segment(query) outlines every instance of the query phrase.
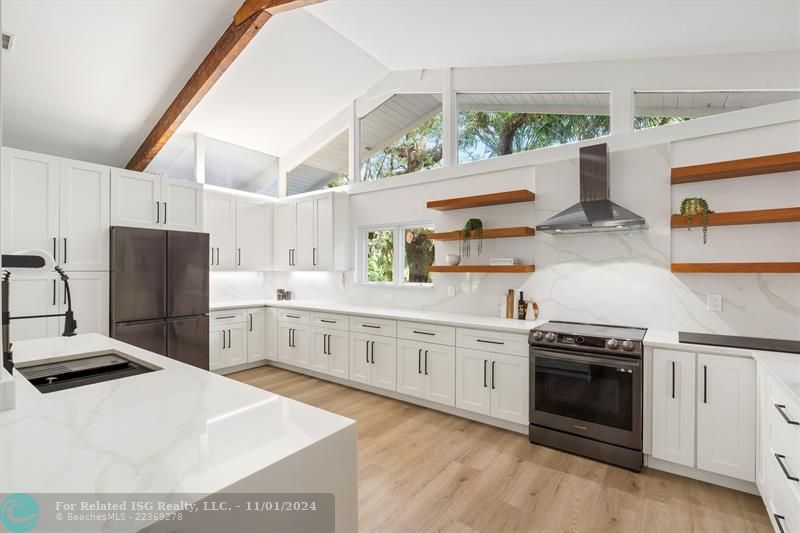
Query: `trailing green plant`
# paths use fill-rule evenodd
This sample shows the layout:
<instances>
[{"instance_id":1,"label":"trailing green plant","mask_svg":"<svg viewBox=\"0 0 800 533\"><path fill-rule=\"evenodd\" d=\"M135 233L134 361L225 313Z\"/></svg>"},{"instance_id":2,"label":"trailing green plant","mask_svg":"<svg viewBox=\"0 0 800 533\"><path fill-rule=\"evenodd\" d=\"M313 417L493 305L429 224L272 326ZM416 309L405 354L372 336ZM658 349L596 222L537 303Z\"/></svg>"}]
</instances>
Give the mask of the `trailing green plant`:
<instances>
[{"instance_id":1,"label":"trailing green plant","mask_svg":"<svg viewBox=\"0 0 800 533\"><path fill-rule=\"evenodd\" d=\"M472 218L467 221L461 232L460 252L463 257L469 257L471 252L471 241L477 239L477 253L479 256L482 252L483 226L481 219Z\"/></svg>"},{"instance_id":2,"label":"trailing green plant","mask_svg":"<svg viewBox=\"0 0 800 533\"><path fill-rule=\"evenodd\" d=\"M691 230L692 224L692 219L693 215L701 214L703 222L702 226L703 230L703 243L707 244L708 213L714 213L709 207L708 203L703 197L686 197L681 203L680 210L680 214L687 217L687 222L688 230Z\"/></svg>"}]
</instances>

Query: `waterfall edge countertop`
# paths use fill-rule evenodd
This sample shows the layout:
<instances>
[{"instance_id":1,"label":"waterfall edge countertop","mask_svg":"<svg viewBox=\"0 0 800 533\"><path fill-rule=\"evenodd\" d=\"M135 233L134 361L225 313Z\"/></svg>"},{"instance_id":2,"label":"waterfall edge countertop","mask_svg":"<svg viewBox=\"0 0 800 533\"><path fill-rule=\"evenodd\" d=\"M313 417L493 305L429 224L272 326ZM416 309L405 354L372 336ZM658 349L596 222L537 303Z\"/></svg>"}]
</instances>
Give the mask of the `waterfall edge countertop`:
<instances>
[{"instance_id":1,"label":"waterfall edge countertop","mask_svg":"<svg viewBox=\"0 0 800 533\"><path fill-rule=\"evenodd\" d=\"M212 303L210 307L210 311L259 307L271 307L335 313L368 317L437 324L455 327L481 329L509 333L523 334L527 335L531 329L547 322L547 320L524 320L478 315L396 308L295 300L283 301L267 299L265 300L248 300Z\"/></svg>"},{"instance_id":2,"label":"waterfall edge countertop","mask_svg":"<svg viewBox=\"0 0 800 533\"><path fill-rule=\"evenodd\" d=\"M43 394L15 370L16 408L0 412L0 492L96 493L186 493L210 495L267 468L324 441L328 443L352 432L352 451L347 447L328 450L345 465L352 453L352 478L355 486L355 421L149 352L98 334L84 334L69 338L62 337L16 342L14 346L15 363L51 360L73 355L113 350L161 369L144 374Z\"/></svg>"},{"instance_id":3,"label":"waterfall edge countertop","mask_svg":"<svg viewBox=\"0 0 800 533\"><path fill-rule=\"evenodd\" d=\"M662 348L683 351L752 358L768 372L772 375L788 395L800 404L800 354L781 352L776 352L733 347L686 343L679 342L679 332L674 330L648 329L644 341L645 347Z\"/></svg>"}]
</instances>

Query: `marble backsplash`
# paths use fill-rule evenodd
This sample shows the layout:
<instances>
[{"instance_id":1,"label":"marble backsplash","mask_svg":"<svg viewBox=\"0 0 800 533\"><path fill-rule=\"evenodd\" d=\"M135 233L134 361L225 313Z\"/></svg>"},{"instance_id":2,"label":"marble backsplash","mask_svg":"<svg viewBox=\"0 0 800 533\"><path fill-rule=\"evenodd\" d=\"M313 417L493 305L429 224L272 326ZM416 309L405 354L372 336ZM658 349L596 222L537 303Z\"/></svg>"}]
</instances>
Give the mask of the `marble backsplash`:
<instances>
[{"instance_id":1,"label":"marble backsplash","mask_svg":"<svg viewBox=\"0 0 800 533\"><path fill-rule=\"evenodd\" d=\"M434 287L377 287L355 283L353 273L294 272L250 273L212 273L211 301L245 300L274 297L276 287L292 289L295 299L367 305L388 306L497 316L507 289L521 290L540 304L540 318L755 336L800 339L800 276L788 274L671 274L670 269L671 253L670 222L671 205L669 145L662 145L610 153L611 197L616 202L647 218L647 230L563 235L537 234L534 238L504 240L505 255L535 258L536 272L529 275L465 274L436 274ZM578 201L578 160L572 159L537 166L535 170L536 199L529 224L536 224ZM706 310L706 295L722 294L724 307L720 313ZM457 243L437 242L437 262L443 262L444 254L457 252ZM420 220L424 212L415 212L413 202L407 220ZM448 287L454 287L456 296L448 297ZM377 194L371 203L381 199Z\"/></svg>"}]
</instances>

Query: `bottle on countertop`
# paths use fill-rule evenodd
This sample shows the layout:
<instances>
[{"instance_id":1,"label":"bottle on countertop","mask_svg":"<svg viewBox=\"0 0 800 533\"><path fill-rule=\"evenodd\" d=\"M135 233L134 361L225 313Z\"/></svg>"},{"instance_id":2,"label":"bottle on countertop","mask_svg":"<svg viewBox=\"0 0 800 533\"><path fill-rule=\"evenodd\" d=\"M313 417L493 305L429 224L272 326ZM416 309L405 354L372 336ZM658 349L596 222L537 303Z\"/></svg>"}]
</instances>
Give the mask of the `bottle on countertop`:
<instances>
[{"instance_id":1,"label":"bottle on countertop","mask_svg":"<svg viewBox=\"0 0 800 533\"><path fill-rule=\"evenodd\" d=\"M518 320L525 320L526 318L527 306L523 296L523 291L520 291L517 307Z\"/></svg>"},{"instance_id":2,"label":"bottle on countertop","mask_svg":"<svg viewBox=\"0 0 800 533\"><path fill-rule=\"evenodd\" d=\"M509 288L506 298L505 317L508 318L513 319L514 313L514 290Z\"/></svg>"}]
</instances>

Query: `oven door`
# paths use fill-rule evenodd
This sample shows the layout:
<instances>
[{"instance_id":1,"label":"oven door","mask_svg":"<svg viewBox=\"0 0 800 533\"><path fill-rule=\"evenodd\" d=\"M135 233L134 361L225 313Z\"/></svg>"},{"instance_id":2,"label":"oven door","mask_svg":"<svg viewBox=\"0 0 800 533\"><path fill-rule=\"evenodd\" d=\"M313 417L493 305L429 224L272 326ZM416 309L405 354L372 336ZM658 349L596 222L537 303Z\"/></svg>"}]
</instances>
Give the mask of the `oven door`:
<instances>
[{"instance_id":1,"label":"oven door","mask_svg":"<svg viewBox=\"0 0 800 533\"><path fill-rule=\"evenodd\" d=\"M642 373L641 360L600 355L537 349L531 349L530 372L531 393L530 398L530 416L532 424L546 427L637 450L642 450Z\"/></svg>"}]
</instances>

